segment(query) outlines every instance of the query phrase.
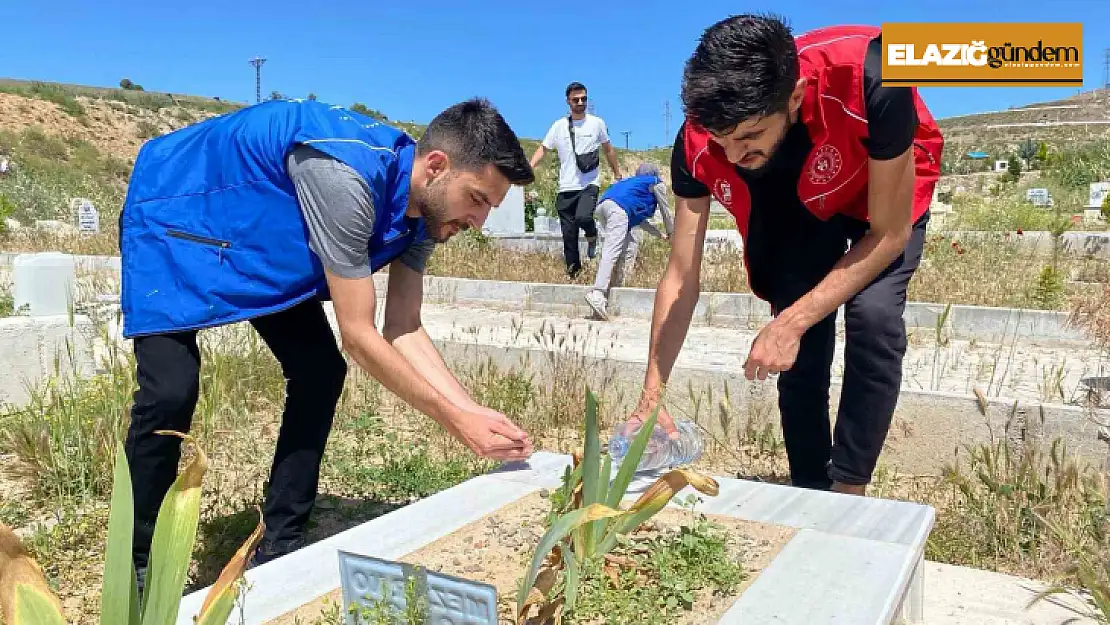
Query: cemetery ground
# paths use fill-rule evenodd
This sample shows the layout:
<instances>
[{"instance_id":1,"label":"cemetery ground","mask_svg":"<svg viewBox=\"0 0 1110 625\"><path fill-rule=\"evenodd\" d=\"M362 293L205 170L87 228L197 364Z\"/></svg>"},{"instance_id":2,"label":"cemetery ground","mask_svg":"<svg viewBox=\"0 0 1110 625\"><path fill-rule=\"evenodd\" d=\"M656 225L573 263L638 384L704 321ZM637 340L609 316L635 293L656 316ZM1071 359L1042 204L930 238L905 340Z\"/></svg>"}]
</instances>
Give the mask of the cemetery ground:
<instances>
[{"instance_id":1,"label":"cemetery ground","mask_svg":"<svg viewBox=\"0 0 1110 625\"><path fill-rule=\"evenodd\" d=\"M1110 581L1098 567L1110 560L1107 488L1099 467L1082 465L1055 444L1015 446L1001 431L993 441L971 446L964 459L936 475L909 475L881 463L869 495L927 503L937 508L937 521L927 546L926 558L1103 592ZM125 430L133 385L134 360L125 346L101 350L98 375L82 380L61 376L38 387L26 408L0 410L0 519L17 528L62 599L71 623L96 623L114 448ZM202 381L193 432L212 463L203 492L201 524L186 592L208 586L254 526L280 422L284 385L279 366L254 332L244 323L202 335ZM479 460L352 364L324 461L319 502L313 517L309 540L316 541L491 470L495 464ZM478 401L510 415L535 438L537 448L566 454L580 449L586 385L600 393L602 432L625 416L607 385L611 370L569 353L549 358L539 371L499 367L490 362L449 362ZM706 455L693 467L709 474L784 483L787 476L785 453L773 406L756 404L738 410L719 398L695 418L722 433L709 438ZM758 569L758 549L749 544L740 554L738 575ZM339 612L335 606L301 622L305 625L338 625ZM705 528L701 550L736 549L715 541L716 532ZM1108 317L1105 305L1091 322L1097 330ZM709 583L708 572L692 573L691 583ZM733 535L743 547L750 535Z\"/></svg>"}]
</instances>

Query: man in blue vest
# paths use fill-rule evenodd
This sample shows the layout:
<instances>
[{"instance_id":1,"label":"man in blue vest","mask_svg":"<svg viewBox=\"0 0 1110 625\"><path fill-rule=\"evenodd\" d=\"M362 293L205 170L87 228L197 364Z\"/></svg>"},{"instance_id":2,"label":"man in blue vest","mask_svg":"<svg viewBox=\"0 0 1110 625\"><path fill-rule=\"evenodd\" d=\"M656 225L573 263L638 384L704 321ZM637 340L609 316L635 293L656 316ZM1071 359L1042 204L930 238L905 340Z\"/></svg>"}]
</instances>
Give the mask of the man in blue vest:
<instances>
[{"instance_id":1,"label":"man in blue vest","mask_svg":"<svg viewBox=\"0 0 1110 625\"><path fill-rule=\"evenodd\" d=\"M301 547L316 494L320 464L347 369L321 301L332 301L344 352L388 389L437 422L479 456L508 461L527 458L533 450L528 436L504 415L474 402L444 363L421 324L422 272L433 247L462 230L480 227L512 186L532 183L534 174L513 131L491 103L477 99L456 104L434 118L419 141L374 119L315 101L271 101L192 125L146 143L138 155L120 219L124 336L134 339L138 381L125 448L132 475L135 506L134 560L142 584L158 509L175 476L180 454L180 438L154 434L158 430L188 431L198 396L200 362L197 330L247 320L279 360L286 381L286 400L264 505L265 535L251 562L257 565ZM381 334L375 326L376 294L372 274L389 267L388 297Z\"/></svg>"},{"instance_id":2,"label":"man in blue vest","mask_svg":"<svg viewBox=\"0 0 1110 625\"><path fill-rule=\"evenodd\" d=\"M636 235L638 228L666 241L673 232L673 219L670 211L665 184L660 177L658 165L643 162L638 168L634 176L617 181L607 189L598 206L597 213L603 228L604 244L594 286L584 295L587 303L601 319L608 320L607 305L610 288L622 284L634 264L638 252L639 242ZM662 233L648 220L657 210L661 213L666 234Z\"/></svg>"}]
</instances>

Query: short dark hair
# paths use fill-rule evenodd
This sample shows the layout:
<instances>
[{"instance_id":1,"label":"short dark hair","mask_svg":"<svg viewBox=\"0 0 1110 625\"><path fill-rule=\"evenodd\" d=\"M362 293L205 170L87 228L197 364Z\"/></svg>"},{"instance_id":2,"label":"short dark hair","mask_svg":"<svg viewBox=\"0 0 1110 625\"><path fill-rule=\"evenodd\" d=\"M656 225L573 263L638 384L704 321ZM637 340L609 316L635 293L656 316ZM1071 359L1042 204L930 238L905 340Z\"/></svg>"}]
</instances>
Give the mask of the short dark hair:
<instances>
[{"instance_id":1,"label":"short dark hair","mask_svg":"<svg viewBox=\"0 0 1110 625\"><path fill-rule=\"evenodd\" d=\"M570 93L581 90L582 91L587 91L586 87L581 83L576 81L570 83L566 88L565 92L565 96L569 97Z\"/></svg>"},{"instance_id":2,"label":"short dark hair","mask_svg":"<svg viewBox=\"0 0 1110 625\"><path fill-rule=\"evenodd\" d=\"M474 98L453 105L436 116L430 123L418 142L417 152L422 155L432 150L441 150L447 154L454 166L464 170L477 171L492 163L512 184L523 186L534 182L535 176L532 168L516 135L495 107L485 98Z\"/></svg>"},{"instance_id":3,"label":"short dark hair","mask_svg":"<svg viewBox=\"0 0 1110 625\"><path fill-rule=\"evenodd\" d=\"M772 15L743 14L721 20L705 30L694 52L685 65L682 86L682 101L686 115L703 128L718 134L726 134L743 121L754 116L764 116L785 111L799 74L796 48L790 28L783 19Z\"/></svg>"}]
</instances>

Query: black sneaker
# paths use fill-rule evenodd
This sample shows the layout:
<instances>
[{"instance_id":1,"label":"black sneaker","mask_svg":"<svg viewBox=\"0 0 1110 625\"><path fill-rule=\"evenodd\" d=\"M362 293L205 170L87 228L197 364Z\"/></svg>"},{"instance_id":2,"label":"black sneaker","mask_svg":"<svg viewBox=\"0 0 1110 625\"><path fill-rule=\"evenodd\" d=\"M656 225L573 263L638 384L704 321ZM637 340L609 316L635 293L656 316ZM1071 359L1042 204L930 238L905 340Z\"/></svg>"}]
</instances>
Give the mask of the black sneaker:
<instances>
[{"instance_id":1,"label":"black sneaker","mask_svg":"<svg viewBox=\"0 0 1110 625\"><path fill-rule=\"evenodd\" d=\"M275 545L271 542L263 539L258 546L248 561L246 568L248 570L276 559L300 549L305 545L304 539L296 539L283 543L280 547Z\"/></svg>"},{"instance_id":2,"label":"black sneaker","mask_svg":"<svg viewBox=\"0 0 1110 625\"><path fill-rule=\"evenodd\" d=\"M148 569L145 565L142 567L136 568L135 573L136 573L137 593L138 600L140 611L142 608L141 604L145 585L145 579L147 575Z\"/></svg>"}]
</instances>

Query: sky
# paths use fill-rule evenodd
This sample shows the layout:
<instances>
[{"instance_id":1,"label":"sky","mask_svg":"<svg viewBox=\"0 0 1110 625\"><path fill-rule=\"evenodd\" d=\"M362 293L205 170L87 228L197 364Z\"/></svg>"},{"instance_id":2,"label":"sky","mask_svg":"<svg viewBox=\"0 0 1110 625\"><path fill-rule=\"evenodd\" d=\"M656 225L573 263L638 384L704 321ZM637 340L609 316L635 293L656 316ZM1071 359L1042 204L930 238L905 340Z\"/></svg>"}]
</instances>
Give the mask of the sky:
<instances>
[{"instance_id":1,"label":"sky","mask_svg":"<svg viewBox=\"0 0 1110 625\"><path fill-rule=\"evenodd\" d=\"M1083 22L1084 90L1103 86L1103 54L1110 41L1110 11L1110 0L933 0L907 4L881 0L683 1L526 2L344 2L196 0L185 2L51 0L3 3L4 38L0 53L0 76L114 87L126 76L148 90L211 96L254 103L255 77L249 58L263 56L262 97L275 90L293 98L315 93L321 101L346 105L359 101L395 119L425 123L443 108L474 95L489 98L521 137L541 138L553 122L567 113L563 89L572 80L586 84L596 114L605 120L615 145L636 149L670 144L682 116L679 94L682 68L704 28L733 13L772 11L786 18L796 33L826 25L916 21L939 22L968 21ZM955 87L920 89L936 118L1074 96L1078 88ZM666 132L664 105L670 101L670 137Z\"/></svg>"}]
</instances>

